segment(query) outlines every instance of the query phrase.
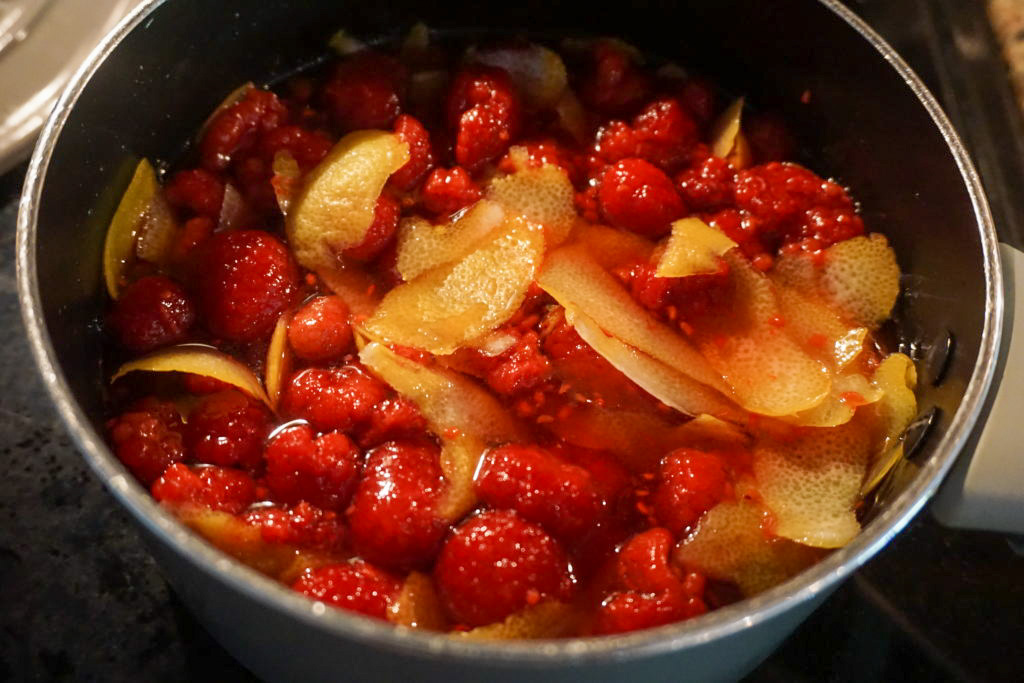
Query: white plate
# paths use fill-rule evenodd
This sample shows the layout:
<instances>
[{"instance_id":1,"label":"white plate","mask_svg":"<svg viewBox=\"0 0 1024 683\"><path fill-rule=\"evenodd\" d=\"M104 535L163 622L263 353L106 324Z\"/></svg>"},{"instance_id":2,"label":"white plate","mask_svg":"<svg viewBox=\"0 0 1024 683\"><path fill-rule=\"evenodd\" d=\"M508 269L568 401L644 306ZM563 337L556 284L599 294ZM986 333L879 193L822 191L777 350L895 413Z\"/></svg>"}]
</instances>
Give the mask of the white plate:
<instances>
[{"instance_id":1,"label":"white plate","mask_svg":"<svg viewBox=\"0 0 1024 683\"><path fill-rule=\"evenodd\" d=\"M65 82L109 30L142 0L50 0L46 3L35 0L0 0L0 43L5 41L4 34L14 37L0 52L0 173L5 172L27 156L39 130L53 106Z\"/></svg>"}]
</instances>

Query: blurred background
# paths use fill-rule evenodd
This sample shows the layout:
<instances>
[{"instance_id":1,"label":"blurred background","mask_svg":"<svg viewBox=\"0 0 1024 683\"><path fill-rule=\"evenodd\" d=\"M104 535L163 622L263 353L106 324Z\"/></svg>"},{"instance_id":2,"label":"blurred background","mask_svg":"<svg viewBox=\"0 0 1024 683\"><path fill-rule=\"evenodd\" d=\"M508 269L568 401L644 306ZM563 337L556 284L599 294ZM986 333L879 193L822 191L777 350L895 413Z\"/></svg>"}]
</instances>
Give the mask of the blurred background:
<instances>
[{"instance_id":1,"label":"blurred background","mask_svg":"<svg viewBox=\"0 0 1024 683\"><path fill-rule=\"evenodd\" d=\"M45 397L21 331L14 272L14 230L18 199L32 142L64 83L102 36L140 0L0 0L0 329L7 330L0 363L0 680L66 680L245 681L253 678L212 640L171 593L127 516L87 470ZM754 681L864 681L869 680L1010 681L1024 677L1024 541L990 533L949 530L938 525L927 511L840 590L747 680ZM935 93L964 139L983 178L1001 239L1024 248L1024 70L1024 0L851 0L848 4L892 43Z\"/></svg>"}]
</instances>

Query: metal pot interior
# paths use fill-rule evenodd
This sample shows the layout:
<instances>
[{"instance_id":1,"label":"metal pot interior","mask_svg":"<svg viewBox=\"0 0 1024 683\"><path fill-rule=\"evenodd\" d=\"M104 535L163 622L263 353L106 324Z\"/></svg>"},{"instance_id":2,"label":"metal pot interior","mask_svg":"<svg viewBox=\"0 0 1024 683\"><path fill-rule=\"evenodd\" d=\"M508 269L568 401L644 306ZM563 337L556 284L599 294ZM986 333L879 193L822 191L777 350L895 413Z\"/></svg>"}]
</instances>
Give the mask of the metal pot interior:
<instances>
[{"instance_id":1,"label":"metal pot interior","mask_svg":"<svg viewBox=\"0 0 1024 683\"><path fill-rule=\"evenodd\" d=\"M340 27L363 39L396 39L417 19L436 29L462 33L524 33L541 39L581 34L617 36L702 74L758 106L779 110L794 125L809 166L850 186L861 202L867 227L886 233L896 250L907 281L892 342L917 349L923 362L919 392L921 411L935 415L910 464L870 510L867 530L853 544L790 583L733 609L675 629L695 638L744 614L783 609L799 592L819 589L860 564L908 520L935 486L966 437L991 372L999 319L998 270L993 264L994 232L969 161L923 86L908 80L830 3L722 0L634 3L620 11L581 11L581 6L531 1L489 5L484 20L474 3L337 3L176 0L158 6L113 48L76 94L67 95L45 131L28 179L21 220L23 298L34 349L61 410L91 463L117 494L163 541L183 550L182 535L121 468L101 442L106 377L101 366L105 297L100 264L105 227L137 157L173 161L210 111L234 86L248 80L267 83L323 56L328 38ZM623 640L643 648L663 637L653 633ZM351 619L331 620L339 631ZM956 339L945 361L947 338ZM265 599L285 603L277 594Z\"/></svg>"}]
</instances>

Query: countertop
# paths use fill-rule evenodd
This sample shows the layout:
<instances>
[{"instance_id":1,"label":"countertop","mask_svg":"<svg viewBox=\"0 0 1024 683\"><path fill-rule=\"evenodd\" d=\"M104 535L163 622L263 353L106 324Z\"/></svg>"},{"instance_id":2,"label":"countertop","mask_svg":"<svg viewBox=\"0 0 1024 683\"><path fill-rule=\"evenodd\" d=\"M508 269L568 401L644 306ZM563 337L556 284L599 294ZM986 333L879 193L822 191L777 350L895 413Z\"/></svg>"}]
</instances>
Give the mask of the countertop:
<instances>
[{"instance_id":1,"label":"countertop","mask_svg":"<svg viewBox=\"0 0 1024 683\"><path fill-rule=\"evenodd\" d=\"M129 518L89 472L48 402L28 352L18 309L13 258L17 200L25 169L23 165L0 177L0 326L7 330L6 345L0 352L0 657L0 680L61 680L246 681L254 678L228 655L187 612L161 577ZM749 681L1014 680L1024 671L1024 557L1013 552L1010 539L994 534L949 530L938 525L926 511L839 590L781 648L749 677ZM981 170L1002 237L1021 245L1022 230L1016 209L1024 198L1024 141L1019 114L980 2L867 0L850 4L890 39L948 106Z\"/></svg>"}]
</instances>

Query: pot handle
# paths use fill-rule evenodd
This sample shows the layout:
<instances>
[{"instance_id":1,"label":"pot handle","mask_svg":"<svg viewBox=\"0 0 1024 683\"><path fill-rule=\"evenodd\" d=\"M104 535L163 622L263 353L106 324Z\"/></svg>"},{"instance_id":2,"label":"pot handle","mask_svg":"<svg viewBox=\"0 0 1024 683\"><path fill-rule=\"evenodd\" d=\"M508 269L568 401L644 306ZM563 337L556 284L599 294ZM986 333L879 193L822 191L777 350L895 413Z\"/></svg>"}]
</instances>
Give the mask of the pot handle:
<instances>
[{"instance_id":1,"label":"pot handle","mask_svg":"<svg viewBox=\"0 0 1024 683\"><path fill-rule=\"evenodd\" d=\"M1005 287L1004 351L990 392L988 416L983 428L973 441L973 451L969 456L970 442L942 487L932 507L932 512L941 524L952 527L1024 534L1024 253L1004 243L1000 245Z\"/></svg>"}]
</instances>

